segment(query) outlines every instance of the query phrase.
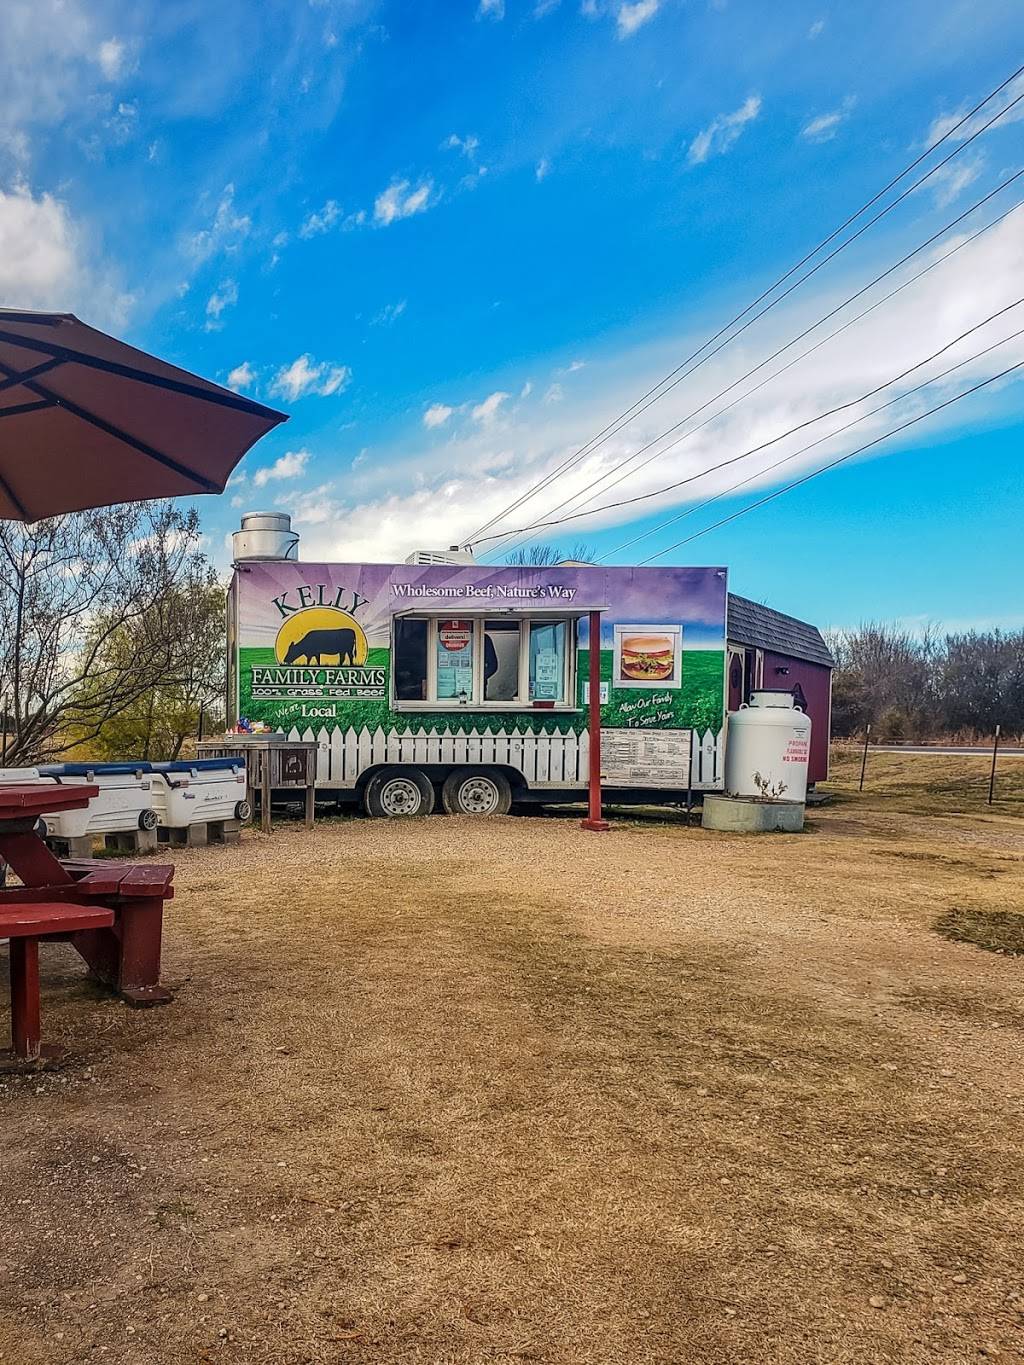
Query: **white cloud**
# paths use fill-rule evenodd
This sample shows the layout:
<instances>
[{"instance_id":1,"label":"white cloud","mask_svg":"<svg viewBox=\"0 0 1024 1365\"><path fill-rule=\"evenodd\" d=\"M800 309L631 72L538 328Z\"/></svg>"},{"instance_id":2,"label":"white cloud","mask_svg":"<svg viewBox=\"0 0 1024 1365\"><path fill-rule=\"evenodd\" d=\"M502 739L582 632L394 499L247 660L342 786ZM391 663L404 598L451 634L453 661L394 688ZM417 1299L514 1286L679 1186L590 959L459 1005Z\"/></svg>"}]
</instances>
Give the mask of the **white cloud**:
<instances>
[{"instance_id":1,"label":"white cloud","mask_svg":"<svg viewBox=\"0 0 1024 1365\"><path fill-rule=\"evenodd\" d=\"M955 140L959 141L977 131L1003 110L1008 110L993 126L994 131L1024 119L1024 100L1009 109L1010 104L1024 92L1024 74L1013 80L996 98L986 104L984 108L957 129ZM967 113L968 106L961 106L958 110L938 117L934 120L925 138L925 145L930 145L948 133Z\"/></svg>"},{"instance_id":2,"label":"white cloud","mask_svg":"<svg viewBox=\"0 0 1024 1365\"><path fill-rule=\"evenodd\" d=\"M575 359L558 372L564 375L572 374L586 368L586 362L579 359Z\"/></svg>"},{"instance_id":3,"label":"white cloud","mask_svg":"<svg viewBox=\"0 0 1024 1365\"><path fill-rule=\"evenodd\" d=\"M126 58L126 46L119 38L110 38L101 43L97 52L97 61L104 76L107 80L112 82L118 79L124 70Z\"/></svg>"},{"instance_id":4,"label":"white cloud","mask_svg":"<svg viewBox=\"0 0 1024 1365\"><path fill-rule=\"evenodd\" d=\"M723 399L713 397L766 355L844 298L872 272L868 264L801 299L799 291L761 325L755 354L747 347L728 347L667 396L609 439L503 523L507 528L528 524L568 498L571 510L594 496L598 504L649 492L698 474L699 481L639 504L568 523L561 536L627 523L640 516L675 514L751 475L753 482L735 495L744 501L810 470L880 434L962 388L1024 358L1024 339L1017 339L938 384L936 396L916 396L842 434L836 429L885 400L887 393L719 472L703 471L891 378L1015 297L1024 271L1024 208L882 306L725 412L721 410L893 285L892 280ZM705 338L705 334L677 334L633 345L618 335L604 357L594 354L561 403L506 405L500 424L469 423L442 444L422 429L402 433L392 449L378 449L372 465L360 470L358 484L327 491L332 515L303 533L304 559L402 559L420 543L456 543L551 472ZM897 460L910 443L927 444L962 424L1013 423L1024 408L1024 382L986 390L871 453ZM1024 307L975 335L907 381L907 386L941 370L1024 325ZM641 462L665 447L662 441L629 466L621 462L678 421L686 438L645 466ZM680 523L679 537L715 520L717 506ZM648 540L614 557L635 564L653 545ZM877 243L878 269L897 253L896 241ZM702 549L699 542L675 562L704 562ZM756 515L770 534L770 506ZM768 467L790 453L795 458L776 472ZM710 399L712 405L693 420L687 416ZM879 470L879 489L893 487ZM609 485L625 471L629 478L613 488ZM801 450L821 434L823 445ZM613 546L632 537L624 530Z\"/></svg>"},{"instance_id":5,"label":"white cloud","mask_svg":"<svg viewBox=\"0 0 1024 1365\"><path fill-rule=\"evenodd\" d=\"M240 391L251 388L254 384L256 379L256 372L248 361L244 361L229 372L227 379L227 386L236 391Z\"/></svg>"},{"instance_id":6,"label":"white cloud","mask_svg":"<svg viewBox=\"0 0 1024 1365\"><path fill-rule=\"evenodd\" d=\"M385 305L372 320L375 325L391 326L405 311L407 306L407 300L401 299L394 303Z\"/></svg>"},{"instance_id":7,"label":"white cloud","mask_svg":"<svg viewBox=\"0 0 1024 1365\"><path fill-rule=\"evenodd\" d=\"M251 220L249 216L238 212L234 205L234 185L230 183L225 186L210 226L193 233L186 243L189 253L197 263L204 262L220 251L235 249L251 230Z\"/></svg>"},{"instance_id":8,"label":"white cloud","mask_svg":"<svg viewBox=\"0 0 1024 1365\"><path fill-rule=\"evenodd\" d=\"M427 408L422 417L423 425L429 429L433 429L445 424L456 411L453 407L439 403L434 403Z\"/></svg>"},{"instance_id":9,"label":"white cloud","mask_svg":"<svg viewBox=\"0 0 1024 1365\"><path fill-rule=\"evenodd\" d=\"M976 181L987 163L984 155L977 156L960 158L937 171L928 182L933 191L937 206L941 208L952 204L966 188Z\"/></svg>"},{"instance_id":10,"label":"white cloud","mask_svg":"<svg viewBox=\"0 0 1024 1365\"><path fill-rule=\"evenodd\" d=\"M306 239L326 233L337 223L341 216L341 209L336 200L328 199L320 211L311 213L305 220L299 229L298 235L302 238Z\"/></svg>"},{"instance_id":11,"label":"white cloud","mask_svg":"<svg viewBox=\"0 0 1024 1365\"><path fill-rule=\"evenodd\" d=\"M461 137L453 133L441 144L443 149L461 151L470 161L474 161L480 145L479 140L474 134Z\"/></svg>"},{"instance_id":12,"label":"white cloud","mask_svg":"<svg viewBox=\"0 0 1024 1365\"><path fill-rule=\"evenodd\" d=\"M620 3L616 16L617 32L620 39L628 38L657 14L660 7L660 0L635 0L635 3Z\"/></svg>"},{"instance_id":13,"label":"white cloud","mask_svg":"<svg viewBox=\"0 0 1024 1365\"><path fill-rule=\"evenodd\" d=\"M564 391L563 387L560 383L556 382L551 384L544 394L544 403L554 403L561 402L564 397Z\"/></svg>"},{"instance_id":14,"label":"white cloud","mask_svg":"<svg viewBox=\"0 0 1024 1365\"><path fill-rule=\"evenodd\" d=\"M471 409L470 416L475 423L490 424L495 420L503 403L508 399L509 393L502 391L495 391Z\"/></svg>"},{"instance_id":15,"label":"white cloud","mask_svg":"<svg viewBox=\"0 0 1024 1365\"><path fill-rule=\"evenodd\" d=\"M560 4L562 0L536 0L533 12L533 18L539 19L554 11Z\"/></svg>"},{"instance_id":16,"label":"white cloud","mask_svg":"<svg viewBox=\"0 0 1024 1365\"><path fill-rule=\"evenodd\" d=\"M325 367L324 377L317 391L321 396L330 396L342 391L347 386L351 379L351 369L346 366L330 365Z\"/></svg>"},{"instance_id":17,"label":"white cloud","mask_svg":"<svg viewBox=\"0 0 1024 1365\"><path fill-rule=\"evenodd\" d=\"M814 143L823 143L833 139L841 126L849 116L855 104L853 97L847 97L840 106L829 112L813 118L802 127L800 135L804 139Z\"/></svg>"},{"instance_id":18,"label":"white cloud","mask_svg":"<svg viewBox=\"0 0 1024 1365\"><path fill-rule=\"evenodd\" d=\"M732 147L747 125L758 117L762 104L760 96L752 95L736 110L729 114L719 115L693 139L688 152L688 160L691 165L700 164L708 160L710 156L725 154Z\"/></svg>"},{"instance_id":19,"label":"white cloud","mask_svg":"<svg viewBox=\"0 0 1024 1365\"><path fill-rule=\"evenodd\" d=\"M220 284L207 300L206 309L207 320L205 326L207 331L217 330L223 325L221 321L222 315L226 309L235 305L239 297L237 284L233 279L227 279Z\"/></svg>"},{"instance_id":20,"label":"white cloud","mask_svg":"<svg viewBox=\"0 0 1024 1365\"><path fill-rule=\"evenodd\" d=\"M825 28L826 22L824 18L819 18L810 25L807 37L812 40L818 38Z\"/></svg>"},{"instance_id":21,"label":"white cloud","mask_svg":"<svg viewBox=\"0 0 1024 1365\"><path fill-rule=\"evenodd\" d=\"M537 162L535 170L535 177L538 183L544 180L550 172L551 166L548 158L544 157Z\"/></svg>"},{"instance_id":22,"label":"white cloud","mask_svg":"<svg viewBox=\"0 0 1024 1365\"><path fill-rule=\"evenodd\" d=\"M294 452L288 451L270 466L257 470L253 476L253 484L257 487L264 487L268 482L294 479L302 475L311 457L310 451L304 449Z\"/></svg>"},{"instance_id":23,"label":"white cloud","mask_svg":"<svg viewBox=\"0 0 1024 1365\"><path fill-rule=\"evenodd\" d=\"M65 203L47 192L36 196L24 182L7 191L0 189L0 294L5 306L81 312L90 320L109 326L123 325L133 300L118 287L113 271L102 262L96 264L84 234Z\"/></svg>"},{"instance_id":24,"label":"white cloud","mask_svg":"<svg viewBox=\"0 0 1024 1365\"><path fill-rule=\"evenodd\" d=\"M477 15L478 19L488 17L499 21L505 18L505 0L479 0Z\"/></svg>"},{"instance_id":25,"label":"white cloud","mask_svg":"<svg viewBox=\"0 0 1024 1365\"><path fill-rule=\"evenodd\" d=\"M520 392L519 396L521 400L527 398L532 393L533 385L531 381L527 380L524 384Z\"/></svg>"},{"instance_id":26,"label":"white cloud","mask_svg":"<svg viewBox=\"0 0 1024 1365\"><path fill-rule=\"evenodd\" d=\"M398 220L412 216L430 207L433 188L432 182L426 180L413 189L409 180L395 182L378 196L374 205L374 220L380 226L386 226Z\"/></svg>"},{"instance_id":27,"label":"white cloud","mask_svg":"<svg viewBox=\"0 0 1024 1365\"><path fill-rule=\"evenodd\" d=\"M326 397L342 391L352 379L350 367L324 362L315 362L309 353L305 353L289 364L278 370L269 387L270 394L294 401L312 394Z\"/></svg>"}]
</instances>

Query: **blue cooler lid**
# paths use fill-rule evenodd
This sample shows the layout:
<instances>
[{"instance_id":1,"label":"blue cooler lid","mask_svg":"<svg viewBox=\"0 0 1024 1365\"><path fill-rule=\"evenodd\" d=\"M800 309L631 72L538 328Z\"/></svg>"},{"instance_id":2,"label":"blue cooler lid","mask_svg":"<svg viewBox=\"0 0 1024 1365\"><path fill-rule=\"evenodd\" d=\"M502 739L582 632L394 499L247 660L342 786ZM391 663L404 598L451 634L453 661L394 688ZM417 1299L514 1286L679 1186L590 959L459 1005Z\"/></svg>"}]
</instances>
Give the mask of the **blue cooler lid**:
<instances>
[{"instance_id":1,"label":"blue cooler lid","mask_svg":"<svg viewBox=\"0 0 1024 1365\"><path fill-rule=\"evenodd\" d=\"M229 771L245 767L245 760L240 757L225 757L189 760L163 761L156 762L151 765L153 771L164 773L180 773L196 771L200 772Z\"/></svg>"},{"instance_id":2,"label":"blue cooler lid","mask_svg":"<svg viewBox=\"0 0 1024 1365\"><path fill-rule=\"evenodd\" d=\"M95 763L73 762L40 766L38 770L40 775L48 777L102 775L130 775L153 772L154 764L141 760L132 762L99 762Z\"/></svg>"}]
</instances>

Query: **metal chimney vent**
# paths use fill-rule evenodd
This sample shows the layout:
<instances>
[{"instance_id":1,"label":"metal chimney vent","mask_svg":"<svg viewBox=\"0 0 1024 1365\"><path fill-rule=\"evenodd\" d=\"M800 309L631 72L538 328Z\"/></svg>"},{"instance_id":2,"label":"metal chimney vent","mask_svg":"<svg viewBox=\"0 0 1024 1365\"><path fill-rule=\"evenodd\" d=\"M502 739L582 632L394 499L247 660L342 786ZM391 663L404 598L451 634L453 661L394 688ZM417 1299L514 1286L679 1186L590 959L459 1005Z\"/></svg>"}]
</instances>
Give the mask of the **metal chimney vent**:
<instances>
[{"instance_id":1,"label":"metal chimney vent","mask_svg":"<svg viewBox=\"0 0 1024 1365\"><path fill-rule=\"evenodd\" d=\"M249 512L242 517L241 529L233 533L232 540L233 562L238 563L248 561L286 560L294 561L298 559L298 533L292 531L290 514L281 512Z\"/></svg>"}]
</instances>

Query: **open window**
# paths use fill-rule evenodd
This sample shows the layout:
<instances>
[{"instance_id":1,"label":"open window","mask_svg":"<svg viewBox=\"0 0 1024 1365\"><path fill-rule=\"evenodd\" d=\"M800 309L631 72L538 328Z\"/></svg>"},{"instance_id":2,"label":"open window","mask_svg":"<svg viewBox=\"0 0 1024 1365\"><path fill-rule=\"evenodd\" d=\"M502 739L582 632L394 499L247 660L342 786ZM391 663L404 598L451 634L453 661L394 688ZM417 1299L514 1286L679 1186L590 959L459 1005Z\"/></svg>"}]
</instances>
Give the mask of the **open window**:
<instances>
[{"instance_id":1,"label":"open window","mask_svg":"<svg viewBox=\"0 0 1024 1365\"><path fill-rule=\"evenodd\" d=\"M573 709L576 619L513 615L479 616L462 619L436 616L395 616L393 624L393 701L396 709L452 708L493 709Z\"/></svg>"}]
</instances>

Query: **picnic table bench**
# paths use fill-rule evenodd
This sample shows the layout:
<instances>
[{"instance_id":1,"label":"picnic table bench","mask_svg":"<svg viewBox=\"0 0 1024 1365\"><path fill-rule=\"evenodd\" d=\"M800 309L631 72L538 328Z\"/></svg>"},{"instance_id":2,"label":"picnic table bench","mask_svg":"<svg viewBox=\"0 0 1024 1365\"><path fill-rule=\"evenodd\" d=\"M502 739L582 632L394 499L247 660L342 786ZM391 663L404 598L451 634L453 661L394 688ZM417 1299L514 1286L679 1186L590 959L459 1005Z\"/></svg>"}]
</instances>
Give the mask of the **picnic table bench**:
<instances>
[{"instance_id":1,"label":"picnic table bench","mask_svg":"<svg viewBox=\"0 0 1024 1365\"><path fill-rule=\"evenodd\" d=\"M41 1056L39 1013L38 946L42 938L69 941L83 958L94 976L135 1006L164 1004L173 997L159 982L163 904L173 896L173 866L112 864L94 859L57 860L34 829L38 818L51 811L84 808L99 789L91 785L11 785L0 785L0 853L24 884L0 891L0 939L10 939L12 1040L15 1057L31 1059Z\"/></svg>"}]
</instances>

